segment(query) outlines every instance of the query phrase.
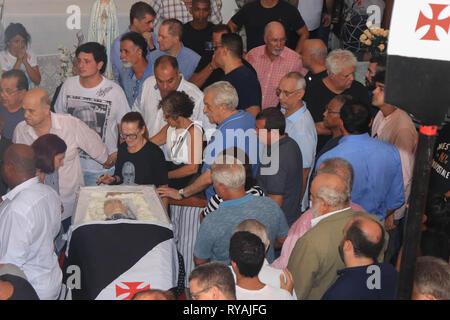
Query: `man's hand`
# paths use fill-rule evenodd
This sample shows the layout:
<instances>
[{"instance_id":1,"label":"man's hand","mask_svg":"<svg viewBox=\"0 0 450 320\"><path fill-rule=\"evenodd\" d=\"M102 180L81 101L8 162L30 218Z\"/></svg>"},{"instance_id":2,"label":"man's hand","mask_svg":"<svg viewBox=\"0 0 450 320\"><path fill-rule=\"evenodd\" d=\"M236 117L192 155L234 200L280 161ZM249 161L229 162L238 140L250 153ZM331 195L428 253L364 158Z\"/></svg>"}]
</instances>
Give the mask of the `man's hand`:
<instances>
[{"instance_id":1,"label":"man's hand","mask_svg":"<svg viewBox=\"0 0 450 320\"><path fill-rule=\"evenodd\" d=\"M324 27L328 27L331 23L331 15L327 13L322 17L322 23Z\"/></svg>"},{"instance_id":2,"label":"man's hand","mask_svg":"<svg viewBox=\"0 0 450 320\"><path fill-rule=\"evenodd\" d=\"M108 174L106 174L99 177L96 182L97 184L98 185L102 183L104 184L108 184L108 185L114 182L115 181L114 177Z\"/></svg>"},{"instance_id":3,"label":"man's hand","mask_svg":"<svg viewBox=\"0 0 450 320\"><path fill-rule=\"evenodd\" d=\"M394 223L394 214L392 214L385 218L384 223L384 224L386 231L392 230L396 228L396 227Z\"/></svg>"},{"instance_id":4,"label":"man's hand","mask_svg":"<svg viewBox=\"0 0 450 320\"><path fill-rule=\"evenodd\" d=\"M162 186L156 189L156 190L158 194L162 197L165 197L177 200L181 200L182 198L178 191L176 189L164 186Z\"/></svg>"},{"instance_id":5,"label":"man's hand","mask_svg":"<svg viewBox=\"0 0 450 320\"><path fill-rule=\"evenodd\" d=\"M110 154L107 159L105 163L103 164L103 168L108 169L109 169L115 165L117 158L117 152L113 152L115 153Z\"/></svg>"},{"instance_id":6,"label":"man's hand","mask_svg":"<svg viewBox=\"0 0 450 320\"><path fill-rule=\"evenodd\" d=\"M155 47L152 36L151 32L144 32L142 35L145 39L150 50L156 49L155 48Z\"/></svg>"},{"instance_id":7,"label":"man's hand","mask_svg":"<svg viewBox=\"0 0 450 320\"><path fill-rule=\"evenodd\" d=\"M284 270L283 268L284 275L280 274L280 287L290 292L291 296L293 294L294 282L293 277L289 270L285 268Z\"/></svg>"}]
</instances>

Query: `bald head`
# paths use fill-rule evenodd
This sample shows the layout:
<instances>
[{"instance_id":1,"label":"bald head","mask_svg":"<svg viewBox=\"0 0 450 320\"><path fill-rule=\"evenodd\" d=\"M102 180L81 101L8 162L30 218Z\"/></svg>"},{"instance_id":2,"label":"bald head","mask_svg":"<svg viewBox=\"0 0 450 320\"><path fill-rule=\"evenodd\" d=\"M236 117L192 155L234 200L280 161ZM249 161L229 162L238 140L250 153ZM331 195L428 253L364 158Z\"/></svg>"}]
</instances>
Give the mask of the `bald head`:
<instances>
[{"instance_id":1,"label":"bald head","mask_svg":"<svg viewBox=\"0 0 450 320\"><path fill-rule=\"evenodd\" d=\"M319 174L324 173L333 174L337 175L343 179L347 186L350 193L352 188L354 177L354 173L352 165L346 160L342 158L330 158L321 163L317 171Z\"/></svg>"},{"instance_id":2,"label":"bald head","mask_svg":"<svg viewBox=\"0 0 450 320\"><path fill-rule=\"evenodd\" d=\"M24 101L24 105L26 100L27 101L36 105L43 107L50 104L49 101L49 97L46 91L40 88L35 88L33 89L28 91L25 96Z\"/></svg>"},{"instance_id":3,"label":"bald head","mask_svg":"<svg viewBox=\"0 0 450 320\"><path fill-rule=\"evenodd\" d=\"M340 249L345 256L346 264L355 262L358 259L368 259L376 260L384 246L385 239L384 234L384 230L380 223L367 217L359 216L350 220L345 227L343 232L344 234ZM347 244L345 248L345 242L351 242L352 246L350 248Z\"/></svg>"},{"instance_id":4,"label":"bald head","mask_svg":"<svg viewBox=\"0 0 450 320\"><path fill-rule=\"evenodd\" d=\"M151 290L147 290L136 293L133 297L132 300L173 300L176 298L172 297L172 293L161 290L155 289L149 289Z\"/></svg>"},{"instance_id":5,"label":"bald head","mask_svg":"<svg viewBox=\"0 0 450 320\"><path fill-rule=\"evenodd\" d=\"M358 216L360 217L353 218L349 223L350 226L356 223L358 224L360 229L364 235L365 235L368 240L375 243L380 241L381 238L383 233L383 229L381 225L377 222L367 217L362 216Z\"/></svg>"},{"instance_id":6,"label":"bald head","mask_svg":"<svg viewBox=\"0 0 450 320\"><path fill-rule=\"evenodd\" d=\"M36 88L26 92L23 102L24 117L27 124L34 128L43 128L47 124L48 126L51 121L50 118L50 112L49 97L47 93L42 88Z\"/></svg>"},{"instance_id":7,"label":"bald head","mask_svg":"<svg viewBox=\"0 0 450 320\"><path fill-rule=\"evenodd\" d=\"M285 31L284 27L281 23L276 21L272 21L267 24L264 30L264 36L271 34L281 34L285 35Z\"/></svg>"},{"instance_id":8,"label":"bald head","mask_svg":"<svg viewBox=\"0 0 450 320\"><path fill-rule=\"evenodd\" d=\"M311 185L311 189L315 185L315 189L319 190L320 188L327 187L335 189L343 192L346 188L344 180L338 175L337 174L327 173L319 173L314 179Z\"/></svg>"},{"instance_id":9,"label":"bald head","mask_svg":"<svg viewBox=\"0 0 450 320\"><path fill-rule=\"evenodd\" d=\"M349 206L349 202L350 194L345 182L342 178L335 174L321 173L315 177L311 184L311 197L312 205L311 209L315 217L319 216L338 210L343 209Z\"/></svg>"},{"instance_id":10,"label":"bald head","mask_svg":"<svg viewBox=\"0 0 450 320\"><path fill-rule=\"evenodd\" d=\"M29 146L22 144L13 144L4 151L3 158L3 162L2 173L5 181L11 189L17 185L29 179L34 177L36 174L35 157L33 149Z\"/></svg>"},{"instance_id":11,"label":"bald head","mask_svg":"<svg viewBox=\"0 0 450 320\"><path fill-rule=\"evenodd\" d=\"M303 65L307 68L311 70L315 66L325 66L327 55L328 53L327 48L323 41L319 39L309 39L304 42L302 54L303 61Z\"/></svg>"}]
</instances>

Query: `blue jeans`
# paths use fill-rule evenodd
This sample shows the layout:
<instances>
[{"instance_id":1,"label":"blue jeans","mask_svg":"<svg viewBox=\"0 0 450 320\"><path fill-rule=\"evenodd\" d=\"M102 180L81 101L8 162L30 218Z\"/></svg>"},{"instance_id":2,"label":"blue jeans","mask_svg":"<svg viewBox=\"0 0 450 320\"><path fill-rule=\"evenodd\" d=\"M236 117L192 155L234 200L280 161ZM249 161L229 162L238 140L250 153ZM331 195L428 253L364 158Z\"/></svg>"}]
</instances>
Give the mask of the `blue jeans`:
<instances>
[{"instance_id":1,"label":"blue jeans","mask_svg":"<svg viewBox=\"0 0 450 320\"><path fill-rule=\"evenodd\" d=\"M106 174L110 174L112 176L114 173L114 168L112 168L107 170L96 172L94 172L84 171L83 174L85 185L86 186L96 186L97 184L96 182L99 177Z\"/></svg>"}]
</instances>

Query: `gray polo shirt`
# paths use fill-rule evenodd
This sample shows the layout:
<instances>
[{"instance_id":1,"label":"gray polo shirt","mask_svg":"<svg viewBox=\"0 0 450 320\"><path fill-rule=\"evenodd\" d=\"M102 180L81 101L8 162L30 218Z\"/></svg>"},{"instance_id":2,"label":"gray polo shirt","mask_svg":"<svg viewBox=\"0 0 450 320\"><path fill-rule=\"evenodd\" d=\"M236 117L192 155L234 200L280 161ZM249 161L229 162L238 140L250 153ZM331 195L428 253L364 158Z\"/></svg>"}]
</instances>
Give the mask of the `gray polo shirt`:
<instances>
[{"instance_id":1,"label":"gray polo shirt","mask_svg":"<svg viewBox=\"0 0 450 320\"><path fill-rule=\"evenodd\" d=\"M261 164L257 176L258 185L262 188L265 194L282 195L283 197L282 209L286 217L289 227L298 219L301 213L301 201L300 197L302 189L302 153L297 143L293 139L286 135L286 137L282 138L279 142L273 145L264 147L261 159ZM271 166L273 170L268 170Z\"/></svg>"}]
</instances>

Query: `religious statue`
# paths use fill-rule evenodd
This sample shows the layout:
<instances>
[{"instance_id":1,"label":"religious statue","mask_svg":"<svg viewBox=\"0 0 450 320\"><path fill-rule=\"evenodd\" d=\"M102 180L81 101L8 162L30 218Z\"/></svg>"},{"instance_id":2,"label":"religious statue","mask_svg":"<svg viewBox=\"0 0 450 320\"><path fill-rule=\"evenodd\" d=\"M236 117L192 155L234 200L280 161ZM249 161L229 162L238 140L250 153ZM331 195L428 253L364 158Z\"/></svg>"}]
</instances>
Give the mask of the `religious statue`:
<instances>
[{"instance_id":1,"label":"religious statue","mask_svg":"<svg viewBox=\"0 0 450 320\"><path fill-rule=\"evenodd\" d=\"M91 11L88 35L88 41L98 42L106 48L108 59L110 56L110 50L113 40L119 36L117 13L116 6L113 0L96 0L92 6ZM110 61L108 60L106 71L103 75L109 79L113 79L112 70Z\"/></svg>"}]
</instances>

